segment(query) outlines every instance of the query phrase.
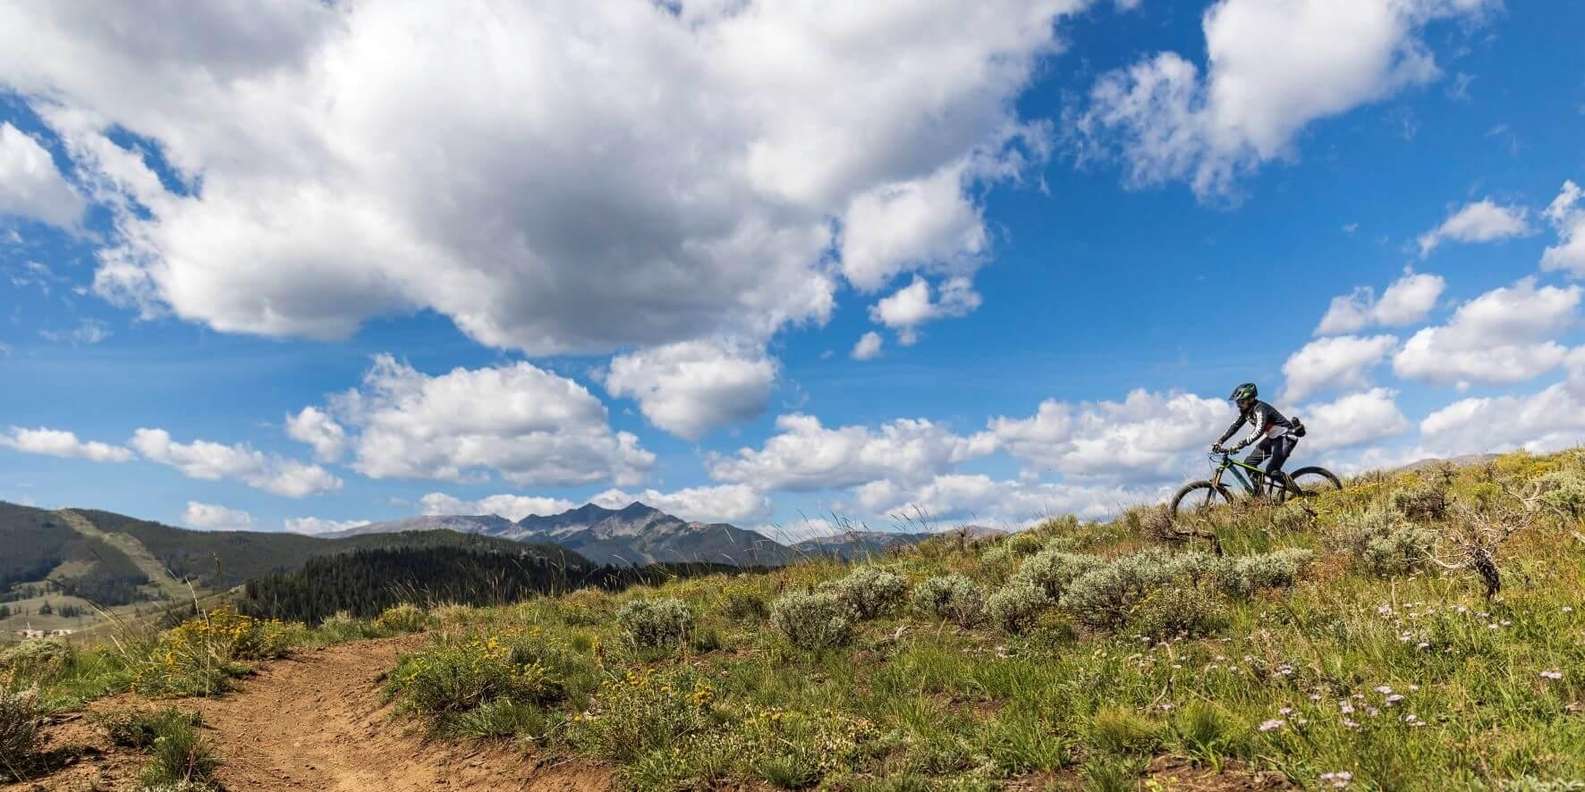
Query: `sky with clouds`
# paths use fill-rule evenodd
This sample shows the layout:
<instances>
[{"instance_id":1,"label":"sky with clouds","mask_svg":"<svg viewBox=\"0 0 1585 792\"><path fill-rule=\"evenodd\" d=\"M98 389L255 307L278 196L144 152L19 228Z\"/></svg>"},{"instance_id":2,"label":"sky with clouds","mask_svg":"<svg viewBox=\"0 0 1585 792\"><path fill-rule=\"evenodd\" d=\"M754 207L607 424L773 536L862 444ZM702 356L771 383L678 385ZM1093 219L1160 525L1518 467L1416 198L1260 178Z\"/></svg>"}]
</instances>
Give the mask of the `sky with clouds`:
<instances>
[{"instance_id":1,"label":"sky with clouds","mask_svg":"<svg viewBox=\"0 0 1585 792\"><path fill-rule=\"evenodd\" d=\"M0 7L0 500L103 508L200 529L324 531L426 513L538 514L639 500L679 515L796 536L851 522L878 528L1019 523L1056 512L1098 517L1163 495L1207 468L1203 451L1233 417L1225 394L1246 379L1311 428L1293 459L1348 471L1466 453L1571 447L1585 441L1585 339L1580 320L1585 261L1585 6L1472 0L1214 0L998 0L867 3L217 0L199 5L27 3Z\"/></svg>"}]
</instances>

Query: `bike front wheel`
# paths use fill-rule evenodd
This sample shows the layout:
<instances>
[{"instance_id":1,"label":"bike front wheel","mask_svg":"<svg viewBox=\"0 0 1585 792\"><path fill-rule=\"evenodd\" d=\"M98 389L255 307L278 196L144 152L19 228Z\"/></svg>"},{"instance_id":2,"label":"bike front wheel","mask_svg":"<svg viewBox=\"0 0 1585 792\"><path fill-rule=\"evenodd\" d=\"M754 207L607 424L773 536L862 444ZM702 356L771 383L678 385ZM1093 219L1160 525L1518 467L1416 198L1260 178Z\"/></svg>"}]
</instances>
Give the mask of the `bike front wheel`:
<instances>
[{"instance_id":1,"label":"bike front wheel","mask_svg":"<svg viewBox=\"0 0 1585 792\"><path fill-rule=\"evenodd\" d=\"M1280 489L1280 500L1291 498L1312 498L1324 492L1342 490L1342 482L1335 474L1321 467L1303 467L1290 474L1291 486Z\"/></svg>"},{"instance_id":2,"label":"bike front wheel","mask_svg":"<svg viewBox=\"0 0 1585 792\"><path fill-rule=\"evenodd\" d=\"M1232 496L1226 487L1207 481L1189 483L1179 490L1171 501L1170 512L1174 519L1184 516L1193 516L1217 506L1232 504Z\"/></svg>"}]
</instances>

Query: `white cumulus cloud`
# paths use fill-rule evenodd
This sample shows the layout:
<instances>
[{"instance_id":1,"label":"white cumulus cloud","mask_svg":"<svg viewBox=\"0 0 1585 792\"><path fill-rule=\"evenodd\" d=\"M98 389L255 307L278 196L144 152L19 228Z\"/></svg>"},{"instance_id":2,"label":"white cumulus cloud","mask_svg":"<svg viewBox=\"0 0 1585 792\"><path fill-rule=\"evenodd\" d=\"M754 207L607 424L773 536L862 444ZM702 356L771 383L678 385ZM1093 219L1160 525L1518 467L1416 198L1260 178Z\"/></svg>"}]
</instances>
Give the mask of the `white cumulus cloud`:
<instances>
[{"instance_id":1,"label":"white cumulus cloud","mask_svg":"<svg viewBox=\"0 0 1585 792\"><path fill-rule=\"evenodd\" d=\"M981 303L981 298L966 277L950 278L934 288L923 278L916 276L909 285L878 301L870 310L872 320L894 330L898 335L899 342L906 346L917 342L919 325L942 318L963 316L975 310Z\"/></svg>"},{"instance_id":2,"label":"white cumulus cloud","mask_svg":"<svg viewBox=\"0 0 1585 792\"><path fill-rule=\"evenodd\" d=\"M778 433L769 438L760 449L742 448L733 456L713 458L710 465L711 476L720 481L745 484L759 491L778 490L805 491L851 487L882 479L916 483L947 471L960 462L994 451L990 437L963 438L940 425L921 419L898 419L874 429L863 426L825 427L817 417L801 414L781 415L776 422Z\"/></svg>"},{"instance_id":3,"label":"white cumulus cloud","mask_svg":"<svg viewBox=\"0 0 1585 792\"><path fill-rule=\"evenodd\" d=\"M765 495L751 487L740 484L687 488L671 492L648 489L638 492L628 492L618 489L604 491L591 498L591 502L606 508L620 509L636 501L689 521L712 523L741 523L766 520L771 515L771 503Z\"/></svg>"},{"instance_id":4,"label":"white cumulus cloud","mask_svg":"<svg viewBox=\"0 0 1585 792\"><path fill-rule=\"evenodd\" d=\"M1165 480L1180 475L1188 459L1186 452L1207 447L1236 416L1227 402L1183 393L1155 393L1140 389L1130 392L1124 400L1074 403L1048 400L1041 403L1036 413L1028 418L997 417L989 422L988 431L1001 449L1039 469L1050 470L1073 476L1092 476L1132 480Z\"/></svg>"},{"instance_id":5,"label":"white cumulus cloud","mask_svg":"<svg viewBox=\"0 0 1585 792\"><path fill-rule=\"evenodd\" d=\"M388 355L379 355L366 374L362 387L332 396L326 412L350 430L351 467L370 478L412 478L460 481L494 473L517 485L570 485L612 480L621 483L637 481L653 463L655 455L641 448L635 435L611 430L605 406L584 385L524 362L477 369L456 368L445 374L430 376Z\"/></svg>"},{"instance_id":6,"label":"white cumulus cloud","mask_svg":"<svg viewBox=\"0 0 1585 792\"><path fill-rule=\"evenodd\" d=\"M1585 275L1585 208L1579 207L1583 191L1574 181L1570 180L1565 182L1559 194L1546 209L1545 215L1557 231L1558 243L1545 249L1541 263L1543 271L1561 270L1577 277Z\"/></svg>"},{"instance_id":7,"label":"white cumulus cloud","mask_svg":"<svg viewBox=\"0 0 1585 792\"><path fill-rule=\"evenodd\" d=\"M423 515L482 515L493 514L516 522L530 515L549 516L564 512L576 507L573 502L565 499L509 494L498 494L475 500L464 500L441 492L431 492L419 499Z\"/></svg>"},{"instance_id":8,"label":"white cumulus cloud","mask_svg":"<svg viewBox=\"0 0 1585 792\"><path fill-rule=\"evenodd\" d=\"M1436 274L1407 272L1386 289L1378 300L1372 287L1358 287L1350 294L1333 298L1315 333L1321 335L1355 333L1371 325L1400 326L1421 322L1434 307L1446 286L1446 280Z\"/></svg>"},{"instance_id":9,"label":"white cumulus cloud","mask_svg":"<svg viewBox=\"0 0 1585 792\"><path fill-rule=\"evenodd\" d=\"M1164 52L1102 77L1091 91L1091 107L1080 120L1080 129L1094 149L1118 152L1127 161L1130 181L1140 185L1186 179L1201 197L1229 192L1238 176L1270 160L1292 156L1293 142L1306 125L1391 96L1407 87L1427 83L1440 73L1422 34L1429 23L1443 18L1477 19L1497 2L1486 0L1218 0L1201 19L1208 61L1205 71L1177 53Z\"/></svg>"},{"instance_id":10,"label":"white cumulus cloud","mask_svg":"<svg viewBox=\"0 0 1585 792\"><path fill-rule=\"evenodd\" d=\"M129 443L145 459L175 468L190 478L205 480L238 480L252 487L288 497L298 498L338 489L342 486L341 480L320 467L260 452L246 445L230 445L201 440L186 444L175 442L167 431L161 429L139 428Z\"/></svg>"},{"instance_id":11,"label":"white cumulus cloud","mask_svg":"<svg viewBox=\"0 0 1585 792\"><path fill-rule=\"evenodd\" d=\"M304 517L300 518L288 518L283 521L284 528L287 532L313 536L317 536L349 530L370 524L369 520L334 520L315 517Z\"/></svg>"},{"instance_id":12,"label":"white cumulus cloud","mask_svg":"<svg viewBox=\"0 0 1585 792\"><path fill-rule=\"evenodd\" d=\"M97 291L120 301L237 333L345 337L372 316L434 309L481 343L538 354L613 351L723 335L762 339L786 323L828 318L842 277L870 289L907 270L962 273L987 252L979 200L985 184L1010 178L1043 150L1047 132L1019 116L1016 101L1046 57L1060 50L1059 23L1088 0L903 0L881 3L547 2L207 2L198 7L121 0L103 3L15 3L0 5L0 81L19 93L61 138L94 197L115 210L115 242L100 255ZM134 152L109 140L119 128L149 139L180 180L201 190L167 190Z\"/></svg>"},{"instance_id":13,"label":"white cumulus cloud","mask_svg":"<svg viewBox=\"0 0 1585 792\"><path fill-rule=\"evenodd\" d=\"M1343 396L1331 402L1305 406L1301 416L1307 431L1301 445L1321 451L1358 446L1403 433L1411 429L1412 425L1397 406L1394 392L1385 388L1373 388L1366 391Z\"/></svg>"},{"instance_id":14,"label":"white cumulus cloud","mask_svg":"<svg viewBox=\"0 0 1585 792\"><path fill-rule=\"evenodd\" d=\"M237 531L252 530L254 523L253 517L248 512L229 508L224 506L192 501L188 501L183 516L183 522L189 527L201 530L228 531Z\"/></svg>"},{"instance_id":15,"label":"white cumulus cloud","mask_svg":"<svg viewBox=\"0 0 1585 792\"><path fill-rule=\"evenodd\" d=\"M1418 240L1421 257L1427 256L1445 240L1469 243L1488 242L1525 235L1531 232L1525 208L1499 205L1488 198L1466 205L1451 215L1437 227L1421 235Z\"/></svg>"},{"instance_id":16,"label":"white cumulus cloud","mask_svg":"<svg viewBox=\"0 0 1585 792\"><path fill-rule=\"evenodd\" d=\"M338 460L344 452L347 441L345 429L325 412L315 407L304 407L298 414L286 416L286 433L293 439L311 446L317 459L324 462L332 462Z\"/></svg>"},{"instance_id":17,"label":"white cumulus cloud","mask_svg":"<svg viewBox=\"0 0 1585 792\"><path fill-rule=\"evenodd\" d=\"M1460 306L1448 324L1423 329L1414 334L1396 354L1392 363L1398 377L1464 386L1476 382L1499 384L1515 383L1537 377L1562 363L1567 350L1553 339L1573 325L1582 290L1578 287L1537 287L1533 278L1525 278L1511 286L1494 289Z\"/></svg>"},{"instance_id":18,"label":"white cumulus cloud","mask_svg":"<svg viewBox=\"0 0 1585 792\"><path fill-rule=\"evenodd\" d=\"M760 414L767 405L777 373L777 365L760 349L714 341L690 341L657 347L613 358L603 381L612 396L634 398L647 419L657 427L684 438L696 441L711 430L748 420Z\"/></svg>"},{"instance_id":19,"label":"white cumulus cloud","mask_svg":"<svg viewBox=\"0 0 1585 792\"><path fill-rule=\"evenodd\" d=\"M85 208L85 201L67 183L58 170L49 152L36 140L9 123L0 123L0 216L9 215L25 217L65 228L75 227Z\"/></svg>"},{"instance_id":20,"label":"white cumulus cloud","mask_svg":"<svg viewBox=\"0 0 1585 792\"><path fill-rule=\"evenodd\" d=\"M127 448L96 441L81 441L73 432L42 427L26 428L12 426L6 434L0 435L0 445L22 452L60 457L85 459L96 462L125 462L133 459L133 452Z\"/></svg>"},{"instance_id":21,"label":"white cumulus cloud","mask_svg":"<svg viewBox=\"0 0 1585 792\"><path fill-rule=\"evenodd\" d=\"M1567 355L1568 375L1565 380L1533 394L1463 399L1431 413L1420 422L1422 443L1434 452L1446 456L1462 454L1498 452L1520 448L1536 452L1549 452L1585 444L1585 349L1576 348Z\"/></svg>"},{"instance_id":22,"label":"white cumulus cloud","mask_svg":"<svg viewBox=\"0 0 1585 792\"><path fill-rule=\"evenodd\" d=\"M854 360L865 361L871 360L880 356L883 346L883 338L878 332L868 331L861 336L852 349L850 355Z\"/></svg>"},{"instance_id":23,"label":"white cumulus cloud","mask_svg":"<svg viewBox=\"0 0 1585 792\"><path fill-rule=\"evenodd\" d=\"M1052 483L1018 480L998 480L982 474L943 474L915 488L867 486L857 491L857 505L873 513L887 515L913 530L924 528L943 529L962 522L980 523L993 527L1017 528L1049 517L1072 514L1085 519L1098 519L1113 516L1131 506L1160 500L1165 494L1157 489L1092 484Z\"/></svg>"},{"instance_id":24,"label":"white cumulus cloud","mask_svg":"<svg viewBox=\"0 0 1585 792\"><path fill-rule=\"evenodd\" d=\"M1369 337L1343 336L1323 338L1312 341L1289 357L1282 368L1286 383L1283 400L1289 402L1298 402L1324 391L1362 388L1368 384L1370 370L1383 361L1396 346L1398 339L1388 334Z\"/></svg>"}]
</instances>

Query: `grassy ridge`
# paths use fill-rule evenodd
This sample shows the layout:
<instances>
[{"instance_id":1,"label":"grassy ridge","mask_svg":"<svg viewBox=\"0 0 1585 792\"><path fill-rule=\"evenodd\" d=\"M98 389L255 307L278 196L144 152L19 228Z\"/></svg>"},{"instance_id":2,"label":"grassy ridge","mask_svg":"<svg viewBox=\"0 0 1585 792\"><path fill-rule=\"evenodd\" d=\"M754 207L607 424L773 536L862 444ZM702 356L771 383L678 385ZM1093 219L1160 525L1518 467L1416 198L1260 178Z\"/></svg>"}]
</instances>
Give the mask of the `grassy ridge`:
<instances>
[{"instance_id":1,"label":"grassy ridge","mask_svg":"<svg viewBox=\"0 0 1585 792\"><path fill-rule=\"evenodd\" d=\"M1308 788L1415 789L1562 788L1585 774L1585 545L1578 516L1585 507L1585 461L1568 454L1551 457L1510 456L1487 468L1371 477L1305 506L1240 505L1204 517L1229 554L1222 559L1163 539L1160 515L1144 510L1098 526L1058 520L1019 535L977 543L939 540L863 568L813 562L754 577L706 578L612 595L587 592L496 609L449 609L428 648L402 660L387 689L403 709L454 737L520 736L547 750L617 763L625 783L637 789L683 789L737 783L860 789L1133 788L1144 782L1166 785L1178 774L1220 774L1224 783L1266 781ZM1488 602L1476 549L1495 559L1503 590Z\"/></svg>"},{"instance_id":2,"label":"grassy ridge","mask_svg":"<svg viewBox=\"0 0 1585 792\"><path fill-rule=\"evenodd\" d=\"M1216 534L1225 556L1183 541L1158 510L1139 510L1102 524L1055 520L1019 534L980 540L946 535L859 567L818 560L756 575L713 575L611 593L590 589L498 607L401 607L370 623L340 616L313 630L222 613L125 650L0 658L0 688L41 688L48 710L129 685L159 696L209 692L247 663L301 644L427 629L428 643L400 659L383 684L397 711L443 739L514 739L536 752L611 763L625 787L649 790L748 786L866 790L1278 788L1563 790L1585 786L1585 456L1572 452L1546 457L1511 455L1483 467L1368 476L1304 505L1241 504L1202 515L1196 528Z\"/></svg>"}]
</instances>

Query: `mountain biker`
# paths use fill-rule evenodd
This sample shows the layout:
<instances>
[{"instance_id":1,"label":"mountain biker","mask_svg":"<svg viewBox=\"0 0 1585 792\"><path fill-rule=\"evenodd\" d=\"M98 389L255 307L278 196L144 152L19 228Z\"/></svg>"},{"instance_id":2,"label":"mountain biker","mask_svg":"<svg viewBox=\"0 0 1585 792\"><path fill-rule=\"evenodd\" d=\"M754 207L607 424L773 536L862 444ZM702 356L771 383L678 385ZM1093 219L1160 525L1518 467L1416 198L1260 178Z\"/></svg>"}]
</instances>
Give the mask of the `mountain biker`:
<instances>
[{"instance_id":1,"label":"mountain biker","mask_svg":"<svg viewBox=\"0 0 1585 792\"><path fill-rule=\"evenodd\" d=\"M1303 433L1302 425L1295 419L1291 421L1267 403L1258 399L1258 389L1254 383L1244 383L1237 386L1229 396L1229 400L1235 402L1240 415L1222 436L1211 447L1212 452L1235 454L1250 444L1256 444L1255 450L1246 458L1245 463L1258 469L1264 461L1266 476L1275 481L1281 481L1284 475L1281 470ZM1226 448L1222 445L1247 423L1251 425L1253 431L1233 448ZM1255 481L1256 493L1260 494L1262 481Z\"/></svg>"}]
</instances>

